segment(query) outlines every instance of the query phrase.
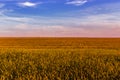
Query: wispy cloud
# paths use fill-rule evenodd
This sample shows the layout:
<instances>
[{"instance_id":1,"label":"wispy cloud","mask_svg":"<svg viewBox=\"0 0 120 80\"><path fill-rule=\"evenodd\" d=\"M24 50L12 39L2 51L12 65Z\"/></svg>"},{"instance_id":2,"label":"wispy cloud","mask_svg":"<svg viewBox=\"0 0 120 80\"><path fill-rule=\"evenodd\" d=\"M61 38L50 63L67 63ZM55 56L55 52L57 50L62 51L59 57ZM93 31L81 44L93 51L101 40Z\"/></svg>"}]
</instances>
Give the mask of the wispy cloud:
<instances>
[{"instance_id":1,"label":"wispy cloud","mask_svg":"<svg viewBox=\"0 0 120 80\"><path fill-rule=\"evenodd\" d=\"M42 18L39 14L39 16L29 15L25 16L27 15L16 14L19 16L10 16L10 14L6 15L6 13L10 13L5 10L0 10L0 14L1 13L5 15L0 15L0 36L38 36L47 36L45 37L52 36L54 37L59 36L71 36L76 37L80 36L87 37L108 37L120 37L120 21L119 17L120 15L120 11L119 7L120 3L113 3L109 4L104 4L96 6L97 7L92 6L88 8L84 8L83 10L79 10L79 12L73 12L71 13L75 15L73 16L71 16L71 14L69 12L67 13L62 17L49 16L49 17L42 16ZM84 16L80 16L83 14L84 14ZM65 17L68 16L69 14L69 17Z\"/></svg>"},{"instance_id":2,"label":"wispy cloud","mask_svg":"<svg viewBox=\"0 0 120 80\"><path fill-rule=\"evenodd\" d=\"M68 4L72 4L70 5L80 6L88 2L87 0L72 0L74 1L69 1L65 3Z\"/></svg>"},{"instance_id":3,"label":"wispy cloud","mask_svg":"<svg viewBox=\"0 0 120 80\"><path fill-rule=\"evenodd\" d=\"M42 4L39 2L39 3L27 2L21 2L23 3L18 3L19 6L26 7L34 7L38 5L38 4Z\"/></svg>"},{"instance_id":4,"label":"wispy cloud","mask_svg":"<svg viewBox=\"0 0 120 80\"><path fill-rule=\"evenodd\" d=\"M0 9L0 16L3 16L7 13L9 13L13 11L12 9Z\"/></svg>"},{"instance_id":5,"label":"wispy cloud","mask_svg":"<svg viewBox=\"0 0 120 80\"><path fill-rule=\"evenodd\" d=\"M5 5L6 4L0 3L0 8L3 8Z\"/></svg>"}]
</instances>

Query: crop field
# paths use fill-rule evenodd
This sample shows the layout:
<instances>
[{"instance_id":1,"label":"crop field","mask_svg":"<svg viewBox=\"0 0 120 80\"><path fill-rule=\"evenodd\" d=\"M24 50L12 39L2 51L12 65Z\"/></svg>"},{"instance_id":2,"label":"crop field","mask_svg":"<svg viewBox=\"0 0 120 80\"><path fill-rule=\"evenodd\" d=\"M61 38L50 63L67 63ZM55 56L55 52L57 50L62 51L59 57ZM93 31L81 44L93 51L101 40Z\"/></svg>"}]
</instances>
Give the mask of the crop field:
<instances>
[{"instance_id":1,"label":"crop field","mask_svg":"<svg viewBox=\"0 0 120 80\"><path fill-rule=\"evenodd\" d=\"M0 80L120 80L120 38L0 38Z\"/></svg>"}]
</instances>

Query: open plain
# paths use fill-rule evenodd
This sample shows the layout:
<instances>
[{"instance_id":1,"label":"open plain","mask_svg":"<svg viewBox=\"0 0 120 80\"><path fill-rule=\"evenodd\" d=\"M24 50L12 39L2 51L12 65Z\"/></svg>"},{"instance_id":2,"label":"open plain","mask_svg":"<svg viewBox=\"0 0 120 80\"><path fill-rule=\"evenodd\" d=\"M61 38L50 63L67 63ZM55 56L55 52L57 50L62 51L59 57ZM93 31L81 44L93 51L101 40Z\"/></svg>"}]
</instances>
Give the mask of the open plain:
<instances>
[{"instance_id":1,"label":"open plain","mask_svg":"<svg viewBox=\"0 0 120 80\"><path fill-rule=\"evenodd\" d=\"M119 80L120 78L120 39L118 38L0 38L0 80Z\"/></svg>"}]
</instances>

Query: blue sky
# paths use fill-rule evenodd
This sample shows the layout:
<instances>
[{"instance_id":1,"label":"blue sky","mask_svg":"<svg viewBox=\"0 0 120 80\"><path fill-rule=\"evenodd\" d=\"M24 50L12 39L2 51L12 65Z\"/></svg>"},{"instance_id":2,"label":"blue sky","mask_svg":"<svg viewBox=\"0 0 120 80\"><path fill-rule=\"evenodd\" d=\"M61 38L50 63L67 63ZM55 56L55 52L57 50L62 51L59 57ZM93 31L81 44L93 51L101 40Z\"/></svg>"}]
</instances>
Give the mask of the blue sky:
<instances>
[{"instance_id":1,"label":"blue sky","mask_svg":"<svg viewBox=\"0 0 120 80\"><path fill-rule=\"evenodd\" d=\"M4 0L0 0L0 36L5 37L120 37L120 0Z\"/></svg>"}]
</instances>

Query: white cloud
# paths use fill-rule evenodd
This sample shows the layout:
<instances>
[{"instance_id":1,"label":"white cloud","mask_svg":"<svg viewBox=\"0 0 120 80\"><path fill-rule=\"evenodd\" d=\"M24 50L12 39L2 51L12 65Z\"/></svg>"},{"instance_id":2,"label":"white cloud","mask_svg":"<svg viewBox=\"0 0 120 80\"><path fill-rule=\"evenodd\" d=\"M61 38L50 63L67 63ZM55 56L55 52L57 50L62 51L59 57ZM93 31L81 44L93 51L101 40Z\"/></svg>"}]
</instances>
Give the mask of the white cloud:
<instances>
[{"instance_id":1,"label":"white cloud","mask_svg":"<svg viewBox=\"0 0 120 80\"><path fill-rule=\"evenodd\" d=\"M72 5L79 6L84 4L89 1L85 0L72 0L74 1L69 1L65 4L71 4Z\"/></svg>"},{"instance_id":2,"label":"white cloud","mask_svg":"<svg viewBox=\"0 0 120 80\"><path fill-rule=\"evenodd\" d=\"M29 2L24 2L22 3L18 3L19 6L26 7L34 7L38 5L38 4L42 4L41 3L37 3Z\"/></svg>"}]
</instances>

